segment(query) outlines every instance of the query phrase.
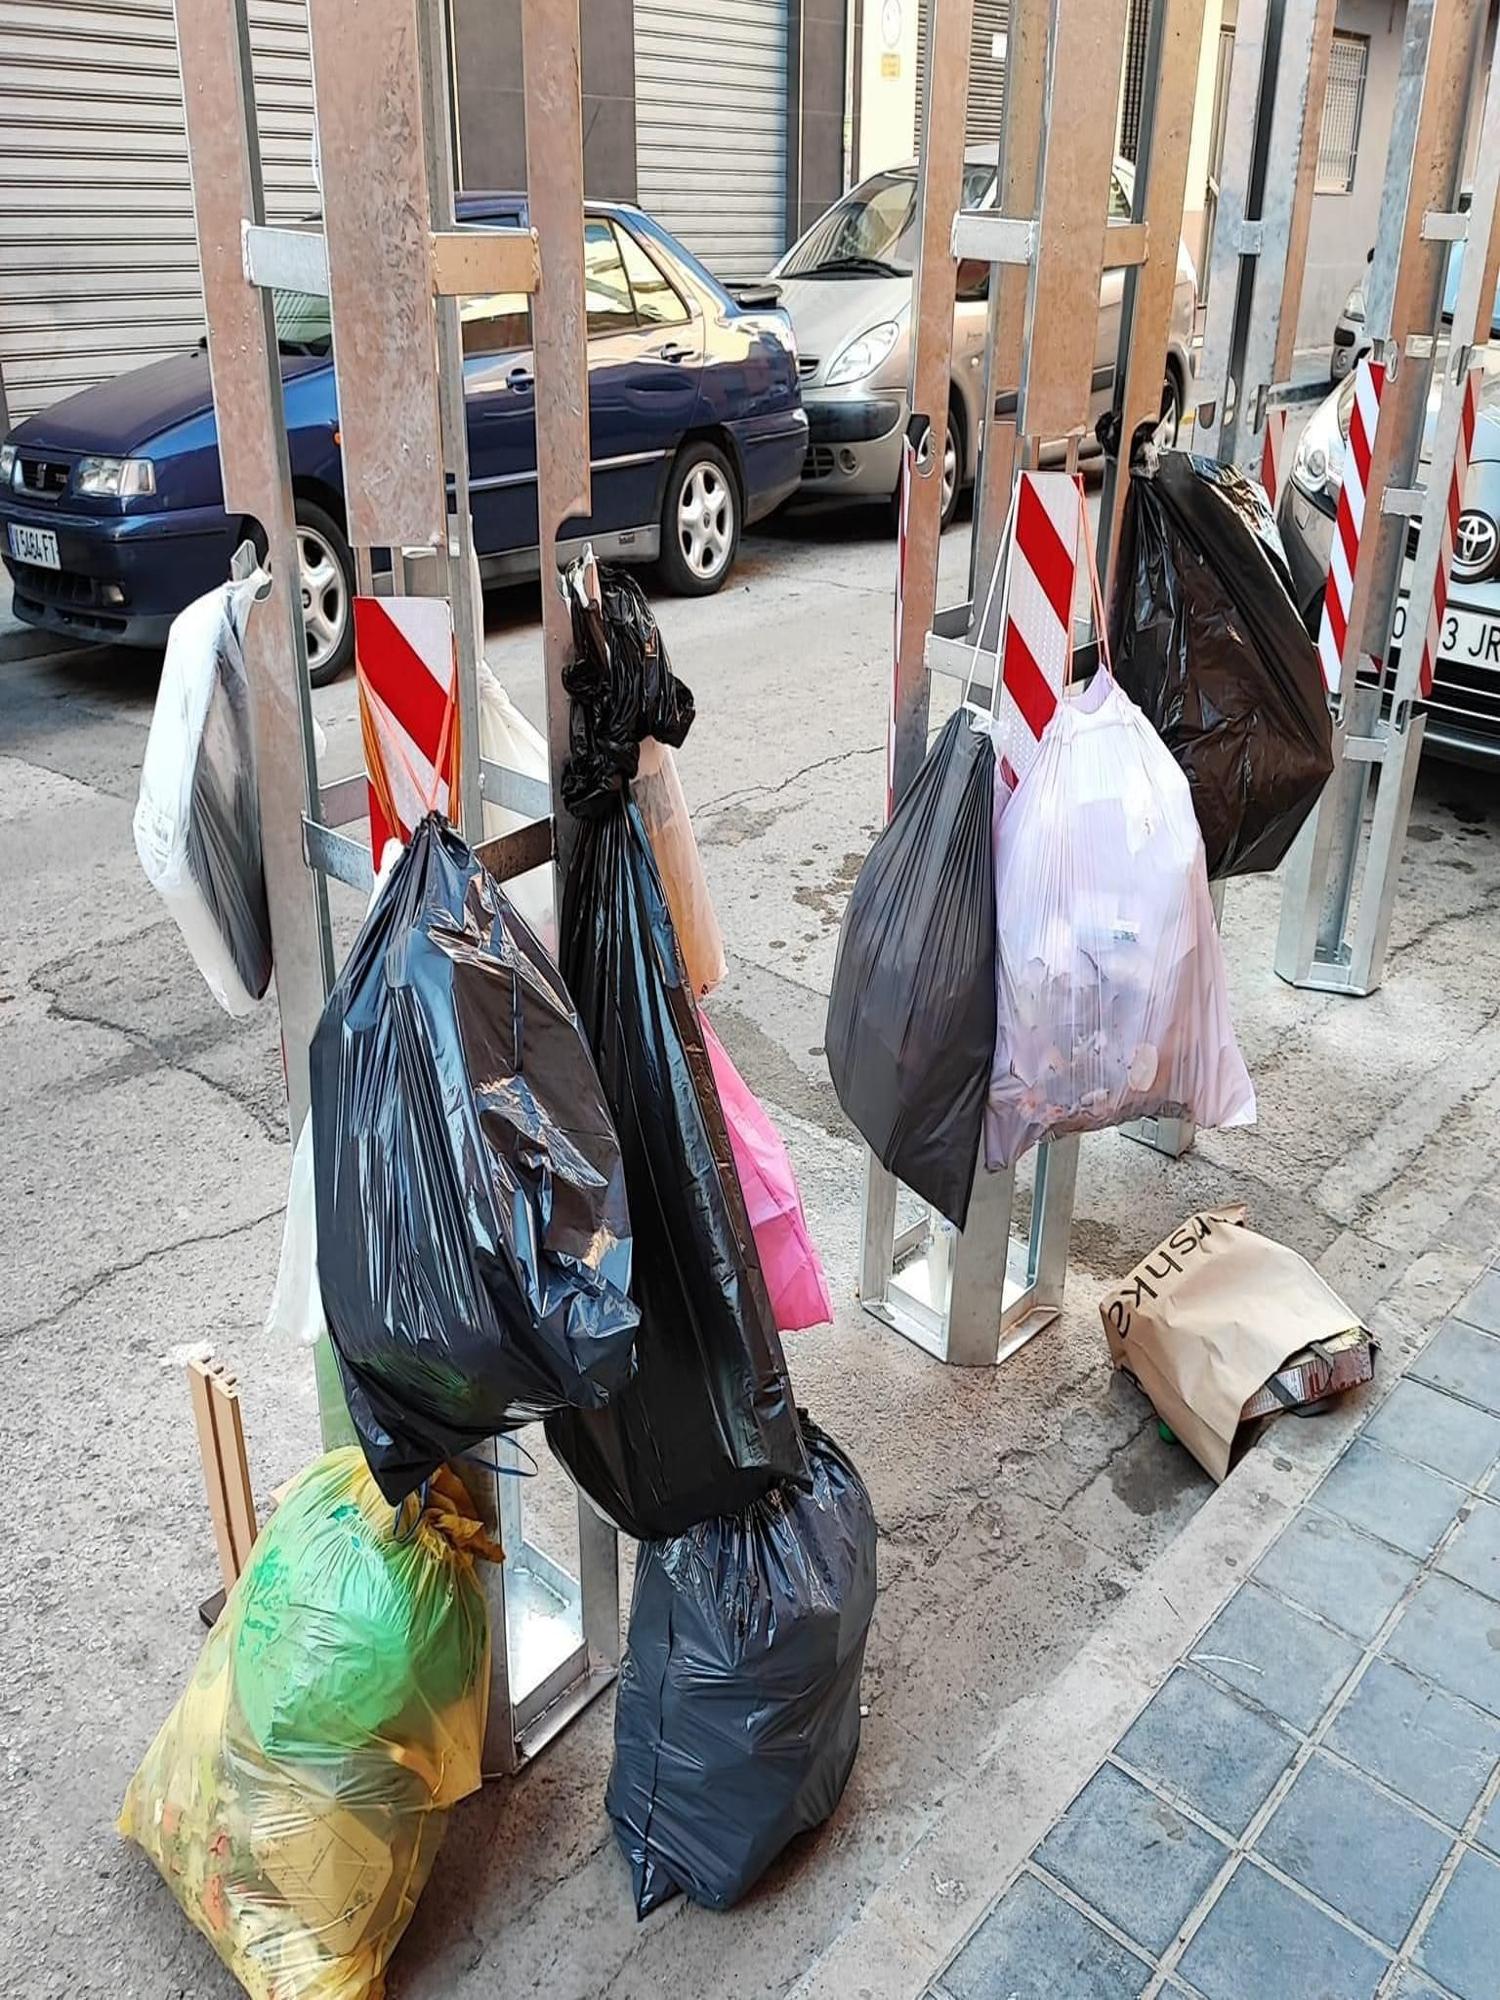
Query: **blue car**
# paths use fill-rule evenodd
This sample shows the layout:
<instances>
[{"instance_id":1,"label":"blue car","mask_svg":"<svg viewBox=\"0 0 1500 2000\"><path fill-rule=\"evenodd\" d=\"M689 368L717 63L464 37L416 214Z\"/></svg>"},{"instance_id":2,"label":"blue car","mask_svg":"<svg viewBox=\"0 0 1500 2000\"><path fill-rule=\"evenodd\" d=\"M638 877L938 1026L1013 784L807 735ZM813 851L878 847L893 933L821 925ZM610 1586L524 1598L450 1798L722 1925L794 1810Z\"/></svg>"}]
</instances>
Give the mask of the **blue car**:
<instances>
[{"instance_id":1,"label":"blue car","mask_svg":"<svg viewBox=\"0 0 1500 2000\"><path fill-rule=\"evenodd\" d=\"M799 486L807 438L791 324L770 293L731 295L684 247L637 207L590 202L584 227L594 513L582 527L603 556L658 563L668 588L693 595L717 591L733 567L742 525L767 515ZM20 619L88 642L160 647L175 613L226 578L233 549L253 525L225 513L207 356L201 347L80 392L19 425L0 449L0 543ZM335 679L351 658L353 564L347 539L327 301L278 292L275 303L297 521L309 664L316 684ZM528 298L500 294L461 303L473 526L487 581L534 573L538 567L534 392ZM457 205L460 224L522 225L526 218L522 196L467 195Z\"/></svg>"}]
</instances>

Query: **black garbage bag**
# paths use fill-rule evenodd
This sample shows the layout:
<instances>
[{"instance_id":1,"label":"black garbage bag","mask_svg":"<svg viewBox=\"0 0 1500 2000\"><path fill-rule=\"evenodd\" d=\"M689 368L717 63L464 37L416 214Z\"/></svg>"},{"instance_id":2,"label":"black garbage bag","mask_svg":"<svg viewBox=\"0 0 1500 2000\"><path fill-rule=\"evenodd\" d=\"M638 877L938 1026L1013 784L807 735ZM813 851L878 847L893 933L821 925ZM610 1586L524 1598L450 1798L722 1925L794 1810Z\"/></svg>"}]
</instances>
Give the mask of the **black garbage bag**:
<instances>
[{"instance_id":1,"label":"black garbage bag","mask_svg":"<svg viewBox=\"0 0 1500 2000\"><path fill-rule=\"evenodd\" d=\"M829 1818L851 1773L860 1738L860 1677L876 1590L876 1523L865 1485L839 1446L803 1418L813 1482L807 1492L784 1486L736 1516L715 1518L672 1540L648 1544L639 1552L628 1639L617 1687L614 1758L605 1801L631 1872L638 1916L643 1917L680 1890L700 1904L723 1909L742 1897L792 1838Z\"/></svg>"},{"instance_id":2,"label":"black garbage bag","mask_svg":"<svg viewBox=\"0 0 1500 2000\"><path fill-rule=\"evenodd\" d=\"M1140 459L1131 473L1111 618L1112 667L1120 684L1151 720L1188 778L1211 879L1272 870L1281 862L1332 771L1331 720L1316 652L1296 608L1275 523L1262 489L1235 469L1180 451Z\"/></svg>"},{"instance_id":3,"label":"black garbage bag","mask_svg":"<svg viewBox=\"0 0 1500 2000\"><path fill-rule=\"evenodd\" d=\"M578 660L564 677L572 698L572 756L563 778L563 797L582 822L564 888L561 928L563 972L579 1012L619 1134L634 1237L632 1294L640 1310L636 1375L604 1410L560 1409L547 1423L548 1442L587 1494L625 1532L641 1540L677 1534L710 1515L739 1511L782 1479L805 1476L806 1465L795 1405L692 995L649 841L627 789L641 735L655 733L670 710L686 729L692 708L679 700L649 608L633 581L603 571L603 624L573 604ZM638 697L647 676L659 676L650 701Z\"/></svg>"},{"instance_id":4,"label":"black garbage bag","mask_svg":"<svg viewBox=\"0 0 1500 2000\"><path fill-rule=\"evenodd\" d=\"M371 1469L387 1499L398 1503L450 1456L567 1403L598 1407L629 1381L638 1313L629 1295L632 1244L620 1150L590 1051L557 968L459 835L435 814L421 822L374 905L322 1014L310 1048L319 1284L351 1414Z\"/></svg>"},{"instance_id":5,"label":"black garbage bag","mask_svg":"<svg viewBox=\"0 0 1500 2000\"><path fill-rule=\"evenodd\" d=\"M994 866L992 819L995 761L992 736L962 707L945 724L920 771L863 864L844 913L827 1015L825 1047L834 1088L847 1115L887 1169L961 1228L966 1220L994 1051L996 1015Z\"/></svg>"}]
</instances>

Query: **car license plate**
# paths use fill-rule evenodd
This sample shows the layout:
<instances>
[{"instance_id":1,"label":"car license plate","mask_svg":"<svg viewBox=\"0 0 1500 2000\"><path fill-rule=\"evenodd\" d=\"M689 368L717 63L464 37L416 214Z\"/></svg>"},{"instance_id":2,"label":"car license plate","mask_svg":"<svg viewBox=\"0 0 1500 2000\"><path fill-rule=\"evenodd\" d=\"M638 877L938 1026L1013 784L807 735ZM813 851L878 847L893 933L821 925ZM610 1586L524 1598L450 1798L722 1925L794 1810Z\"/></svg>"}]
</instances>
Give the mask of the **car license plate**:
<instances>
[{"instance_id":1,"label":"car license plate","mask_svg":"<svg viewBox=\"0 0 1500 2000\"><path fill-rule=\"evenodd\" d=\"M1466 664L1491 667L1500 672L1500 617L1486 615L1463 607L1450 605L1444 616L1439 636L1438 657ZM1398 651L1406 628L1407 600L1403 594L1397 601L1392 623L1392 647Z\"/></svg>"},{"instance_id":2,"label":"car license plate","mask_svg":"<svg viewBox=\"0 0 1500 2000\"><path fill-rule=\"evenodd\" d=\"M57 538L53 531L12 523L7 525L10 552L20 561L57 571L61 568Z\"/></svg>"}]
</instances>

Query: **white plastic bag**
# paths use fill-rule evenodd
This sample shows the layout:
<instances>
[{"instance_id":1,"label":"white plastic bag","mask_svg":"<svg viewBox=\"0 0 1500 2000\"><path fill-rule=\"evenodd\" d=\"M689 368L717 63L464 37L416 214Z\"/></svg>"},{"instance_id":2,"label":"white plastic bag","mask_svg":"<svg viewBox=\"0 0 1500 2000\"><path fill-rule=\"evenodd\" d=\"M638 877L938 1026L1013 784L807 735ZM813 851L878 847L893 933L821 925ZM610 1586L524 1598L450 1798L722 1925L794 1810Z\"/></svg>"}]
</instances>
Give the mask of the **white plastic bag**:
<instances>
[{"instance_id":1,"label":"white plastic bag","mask_svg":"<svg viewBox=\"0 0 1500 2000\"><path fill-rule=\"evenodd\" d=\"M171 627L143 765L133 828L136 848L147 878L162 897L217 1002L233 1015L247 1015L267 991L272 971L271 937L263 871L249 694L241 645L247 607L265 578L255 575L205 594L176 616Z\"/></svg>"},{"instance_id":2,"label":"white plastic bag","mask_svg":"<svg viewBox=\"0 0 1500 2000\"><path fill-rule=\"evenodd\" d=\"M1208 890L1203 847L1186 778L1141 712L1102 666L1082 697L1062 700L1044 732L1035 760L1007 804L996 792L997 1033L986 1119L986 1163L992 1170L1007 1166L1038 1142L1152 1115L1186 1116L1202 1126L1232 1126L1254 1120L1254 1092L1233 1035L1221 947Z\"/></svg>"},{"instance_id":3,"label":"white plastic bag","mask_svg":"<svg viewBox=\"0 0 1500 2000\"><path fill-rule=\"evenodd\" d=\"M639 745L639 763L630 788L653 852L690 983L698 999L711 993L725 979L727 968L723 940L710 897L686 801L671 748L647 737Z\"/></svg>"},{"instance_id":4,"label":"white plastic bag","mask_svg":"<svg viewBox=\"0 0 1500 2000\"><path fill-rule=\"evenodd\" d=\"M480 751L483 759L548 784L550 776L546 741L513 702L487 663L481 659L477 664ZM557 940L552 867L548 865L503 883L504 893L547 950L556 956ZM493 839L520 829L534 817L487 801L483 811L484 839Z\"/></svg>"},{"instance_id":5,"label":"white plastic bag","mask_svg":"<svg viewBox=\"0 0 1500 2000\"><path fill-rule=\"evenodd\" d=\"M278 1272L265 1319L266 1334L311 1346L327 1330L317 1270L316 1196L311 1117L305 1119L293 1153Z\"/></svg>"}]
</instances>

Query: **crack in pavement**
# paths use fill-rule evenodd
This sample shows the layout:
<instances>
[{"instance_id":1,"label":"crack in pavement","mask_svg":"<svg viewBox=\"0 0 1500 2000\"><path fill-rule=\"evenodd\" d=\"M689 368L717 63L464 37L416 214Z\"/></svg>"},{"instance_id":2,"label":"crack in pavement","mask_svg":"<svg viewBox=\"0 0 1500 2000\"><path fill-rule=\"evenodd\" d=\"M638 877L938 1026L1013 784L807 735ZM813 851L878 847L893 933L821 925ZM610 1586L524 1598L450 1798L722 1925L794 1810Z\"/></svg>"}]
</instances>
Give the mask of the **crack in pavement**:
<instances>
[{"instance_id":1,"label":"crack in pavement","mask_svg":"<svg viewBox=\"0 0 1500 2000\"><path fill-rule=\"evenodd\" d=\"M286 1212L283 1201L270 1210L242 1222L209 1230L154 1247L136 1257L122 1260L97 1274L61 1303L35 1319L0 1333L0 1341L6 1342L42 1331L64 1318L96 1292L116 1278L141 1269L155 1261L185 1249L227 1242L249 1233Z\"/></svg>"},{"instance_id":2,"label":"crack in pavement","mask_svg":"<svg viewBox=\"0 0 1500 2000\"><path fill-rule=\"evenodd\" d=\"M756 786L726 793L722 797L702 803L694 811L692 817L696 819L710 816L745 804L754 799L778 795L806 776L858 757L885 755L885 744L863 746L838 752L802 767L776 783Z\"/></svg>"}]
</instances>

